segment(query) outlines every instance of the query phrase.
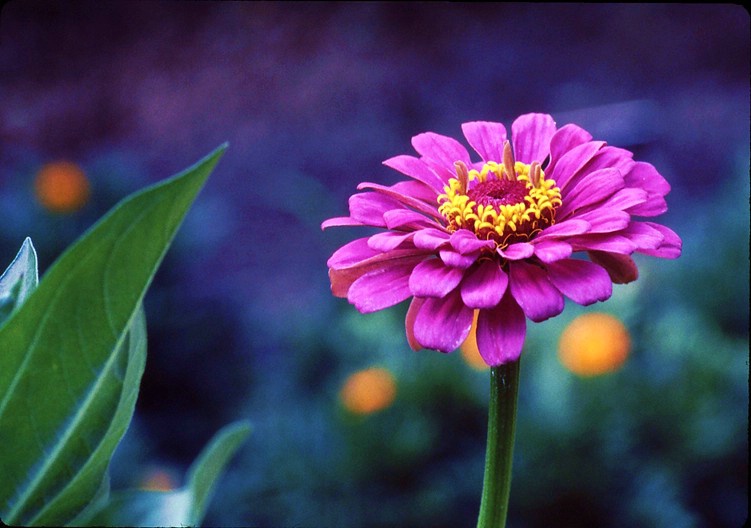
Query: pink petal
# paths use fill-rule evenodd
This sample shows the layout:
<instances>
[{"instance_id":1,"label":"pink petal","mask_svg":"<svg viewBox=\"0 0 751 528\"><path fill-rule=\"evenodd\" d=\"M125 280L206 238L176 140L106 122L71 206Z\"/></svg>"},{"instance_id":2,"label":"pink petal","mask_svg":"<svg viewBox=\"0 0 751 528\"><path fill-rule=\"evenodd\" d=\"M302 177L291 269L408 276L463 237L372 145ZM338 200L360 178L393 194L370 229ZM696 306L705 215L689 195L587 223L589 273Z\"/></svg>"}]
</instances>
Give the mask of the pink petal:
<instances>
[{"instance_id":1,"label":"pink petal","mask_svg":"<svg viewBox=\"0 0 751 528\"><path fill-rule=\"evenodd\" d=\"M413 295L419 297L443 297L456 288L464 275L464 271L458 268L446 266L438 259L433 258L424 261L415 266L409 279L409 287Z\"/></svg>"},{"instance_id":2,"label":"pink petal","mask_svg":"<svg viewBox=\"0 0 751 528\"><path fill-rule=\"evenodd\" d=\"M545 230L534 239L538 241L553 238L561 238L584 234L591 228L590 224L584 220L573 218L562 221L544 229Z\"/></svg>"},{"instance_id":3,"label":"pink petal","mask_svg":"<svg viewBox=\"0 0 751 528\"><path fill-rule=\"evenodd\" d=\"M523 242L512 244L505 249L499 248L497 251L501 256L509 260L520 260L528 258L534 254L535 248L531 243Z\"/></svg>"},{"instance_id":4,"label":"pink petal","mask_svg":"<svg viewBox=\"0 0 751 528\"><path fill-rule=\"evenodd\" d=\"M414 266L426 257L425 252L418 250L396 250L386 253L377 253L373 256L352 264L345 266L340 264L337 266L332 266L329 272L329 276L333 295L339 297L347 297L349 289L354 282L362 276L370 272L378 269L385 268L395 265ZM336 253L329 261L329 262L336 257Z\"/></svg>"},{"instance_id":5,"label":"pink petal","mask_svg":"<svg viewBox=\"0 0 751 528\"><path fill-rule=\"evenodd\" d=\"M336 217L325 220L321 225L321 229L325 229L331 227L354 226L361 226L365 225L361 222L351 218L352 217Z\"/></svg>"},{"instance_id":6,"label":"pink petal","mask_svg":"<svg viewBox=\"0 0 751 528\"><path fill-rule=\"evenodd\" d=\"M496 366L518 360L522 352L526 331L526 320L522 310L510 294L506 294L498 306L488 310L481 310L478 317L477 330L477 343L480 354L486 363L491 366Z\"/></svg>"},{"instance_id":7,"label":"pink petal","mask_svg":"<svg viewBox=\"0 0 751 528\"><path fill-rule=\"evenodd\" d=\"M668 208L664 197L656 195L650 195L644 203L627 209L629 213L635 216L648 217L652 217L657 216L666 212Z\"/></svg>"},{"instance_id":8,"label":"pink petal","mask_svg":"<svg viewBox=\"0 0 751 528\"><path fill-rule=\"evenodd\" d=\"M369 247L368 242L368 237L364 237L352 241L337 249L327 261L328 268L341 268L348 267L380 254L380 252Z\"/></svg>"},{"instance_id":9,"label":"pink petal","mask_svg":"<svg viewBox=\"0 0 751 528\"><path fill-rule=\"evenodd\" d=\"M416 232L413 242L418 248L432 251L449 244L450 235L443 230L435 228L427 228Z\"/></svg>"},{"instance_id":10,"label":"pink petal","mask_svg":"<svg viewBox=\"0 0 751 528\"><path fill-rule=\"evenodd\" d=\"M631 170L635 162L633 160L633 153L625 149L612 146L606 145L596 155L587 166L586 171L591 172L605 168L616 168L624 174Z\"/></svg>"},{"instance_id":11,"label":"pink petal","mask_svg":"<svg viewBox=\"0 0 751 528\"><path fill-rule=\"evenodd\" d=\"M461 284L461 294L463 301L468 307L477 309L495 307L500 301L507 288L508 282L508 277L497 262L489 259L479 261L479 265L470 269L465 276Z\"/></svg>"},{"instance_id":12,"label":"pink petal","mask_svg":"<svg viewBox=\"0 0 751 528\"><path fill-rule=\"evenodd\" d=\"M481 121L475 121L462 124L462 130L469 144L481 157L485 161L492 161L501 162L503 159L503 145L507 138L505 126L500 123Z\"/></svg>"},{"instance_id":13,"label":"pink petal","mask_svg":"<svg viewBox=\"0 0 751 528\"><path fill-rule=\"evenodd\" d=\"M386 160L382 163L385 165L417 180L429 186L439 194L443 192L444 183L421 159L408 155L399 155Z\"/></svg>"},{"instance_id":14,"label":"pink petal","mask_svg":"<svg viewBox=\"0 0 751 528\"><path fill-rule=\"evenodd\" d=\"M462 161L469 165L470 161L468 152L459 142L452 138L431 132L428 132L417 135L412 138L412 144L415 149L422 157L422 161L428 165L435 172L436 172L443 182L447 183L449 178L456 176L454 165L455 161Z\"/></svg>"},{"instance_id":15,"label":"pink petal","mask_svg":"<svg viewBox=\"0 0 751 528\"><path fill-rule=\"evenodd\" d=\"M550 150L551 158L550 162L546 168L546 173L553 174L555 167L562 156L575 147L592 140L592 136L587 131L576 125L572 124L567 124L559 129L552 137L550 143Z\"/></svg>"},{"instance_id":16,"label":"pink petal","mask_svg":"<svg viewBox=\"0 0 751 528\"><path fill-rule=\"evenodd\" d=\"M466 229L460 229L451 234L450 240L451 244L455 250L464 255L474 253L483 249L493 249L495 246L495 242L488 240L481 240L472 232Z\"/></svg>"},{"instance_id":17,"label":"pink petal","mask_svg":"<svg viewBox=\"0 0 751 528\"><path fill-rule=\"evenodd\" d=\"M664 196L668 194L670 190L670 185L657 171L652 165L642 162L637 162L629 173L627 173L624 179L627 186L640 188L646 191L648 197L645 202L630 208L628 212L634 215L647 217L656 216L663 213L667 210L667 206Z\"/></svg>"},{"instance_id":18,"label":"pink petal","mask_svg":"<svg viewBox=\"0 0 751 528\"><path fill-rule=\"evenodd\" d=\"M569 182L575 178L605 144L603 141L591 141L577 146L568 151L561 157L553 168L548 168L546 175L554 180L557 186L563 190L569 185Z\"/></svg>"},{"instance_id":19,"label":"pink petal","mask_svg":"<svg viewBox=\"0 0 751 528\"><path fill-rule=\"evenodd\" d=\"M510 290L526 316L537 323L561 313L564 306L563 296L552 284L548 279L546 271L540 267L520 261L509 263L510 285Z\"/></svg>"},{"instance_id":20,"label":"pink petal","mask_svg":"<svg viewBox=\"0 0 751 528\"><path fill-rule=\"evenodd\" d=\"M604 169L615 169L624 175L631 170L634 164L632 152L619 148L605 145L595 153L582 169L571 175L571 178L566 182L565 187L576 185L581 179L585 178L589 174ZM565 186L558 185L563 191Z\"/></svg>"},{"instance_id":21,"label":"pink petal","mask_svg":"<svg viewBox=\"0 0 751 528\"><path fill-rule=\"evenodd\" d=\"M664 237L661 232L645 222L631 222L628 227L620 233L628 238L638 246L637 250L650 249L656 249L661 246Z\"/></svg>"},{"instance_id":22,"label":"pink petal","mask_svg":"<svg viewBox=\"0 0 751 528\"><path fill-rule=\"evenodd\" d=\"M561 241L550 239L552 240L542 240L544 241L534 243L535 255L542 261L546 263L553 262L569 257L572 253L572 247L568 243Z\"/></svg>"},{"instance_id":23,"label":"pink petal","mask_svg":"<svg viewBox=\"0 0 751 528\"><path fill-rule=\"evenodd\" d=\"M603 169L589 174L566 192L562 190L562 196L563 204L557 209L556 214L557 218L564 219L573 214L579 209L593 205L610 197L616 192L620 190L624 187L624 182L620 172L616 169Z\"/></svg>"},{"instance_id":24,"label":"pink petal","mask_svg":"<svg viewBox=\"0 0 751 528\"><path fill-rule=\"evenodd\" d=\"M533 113L520 116L512 123L512 143L515 160L528 164L534 161L542 162L549 155L551 137L556 133L556 126L552 116L545 114Z\"/></svg>"},{"instance_id":25,"label":"pink petal","mask_svg":"<svg viewBox=\"0 0 751 528\"><path fill-rule=\"evenodd\" d=\"M667 181L656 169L653 165L645 162L636 162L624 178L626 182L627 186L640 188L645 190L650 194L661 196L667 195L671 189L670 185Z\"/></svg>"},{"instance_id":26,"label":"pink petal","mask_svg":"<svg viewBox=\"0 0 751 528\"><path fill-rule=\"evenodd\" d=\"M648 200L647 192L642 189L632 188L627 187L617 192L610 198L603 203L603 207L627 211L633 207L642 204Z\"/></svg>"},{"instance_id":27,"label":"pink petal","mask_svg":"<svg viewBox=\"0 0 751 528\"><path fill-rule=\"evenodd\" d=\"M588 233L604 233L618 231L624 229L629 226L630 218L629 214L616 209L608 209L603 207L597 208L587 213L577 215L577 219L581 219L589 222L591 227Z\"/></svg>"},{"instance_id":28,"label":"pink petal","mask_svg":"<svg viewBox=\"0 0 751 528\"><path fill-rule=\"evenodd\" d=\"M404 181L400 181L389 187L392 190L399 193L422 201L434 207L437 212L437 197L439 193L429 186L418 181L412 180L406 180ZM440 193L444 193L442 189Z\"/></svg>"},{"instance_id":29,"label":"pink petal","mask_svg":"<svg viewBox=\"0 0 751 528\"><path fill-rule=\"evenodd\" d=\"M438 219L442 218L436 207L431 206L419 199L399 192L393 188L369 182L363 182L358 185L358 190L367 189L371 189L388 197L394 199L404 206L409 207L426 215Z\"/></svg>"},{"instance_id":30,"label":"pink petal","mask_svg":"<svg viewBox=\"0 0 751 528\"><path fill-rule=\"evenodd\" d=\"M596 251L591 251L587 253L593 262L601 266L607 271L612 282L618 284L625 284L633 281L638 278L638 269L632 258L626 255Z\"/></svg>"},{"instance_id":31,"label":"pink petal","mask_svg":"<svg viewBox=\"0 0 751 528\"><path fill-rule=\"evenodd\" d=\"M604 301L612 295L612 282L606 270L598 265L589 261L574 259L568 259L548 264L548 276L555 287L565 295L577 303L583 305L588 305L598 301Z\"/></svg>"},{"instance_id":32,"label":"pink petal","mask_svg":"<svg viewBox=\"0 0 751 528\"><path fill-rule=\"evenodd\" d=\"M446 265L461 269L467 269L476 261L480 254L480 251L467 255L463 255L457 252L447 249L441 249L439 252L439 257Z\"/></svg>"},{"instance_id":33,"label":"pink petal","mask_svg":"<svg viewBox=\"0 0 751 528\"><path fill-rule=\"evenodd\" d=\"M372 236L368 240L368 246L371 248L380 252L387 252L397 248L414 237L414 232L405 233L401 232L386 231L388 232L378 233Z\"/></svg>"},{"instance_id":34,"label":"pink petal","mask_svg":"<svg viewBox=\"0 0 751 528\"><path fill-rule=\"evenodd\" d=\"M361 313L369 313L390 307L410 297L411 293L409 286L409 277L415 265L414 261L405 260L397 263L393 263L387 267L379 267L361 276L353 282L348 291L347 298Z\"/></svg>"},{"instance_id":35,"label":"pink petal","mask_svg":"<svg viewBox=\"0 0 751 528\"><path fill-rule=\"evenodd\" d=\"M415 318L413 328L415 340L424 347L448 353L456 349L466 338L470 331L473 319L473 310L464 305L458 291L454 291L445 298L426 298Z\"/></svg>"},{"instance_id":36,"label":"pink petal","mask_svg":"<svg viewBox=\"0 0 751 528\"><path fill-rule=\"evenodd\" d=\"M566 241L573 246L574 251L592 251L594 250L629 255L635 251L638 247L636 244L624 236L616 234L596 234L592 235L585 235L571 238Z\"/></svg>"},{"instance_id":37,"label":"pink petal","mask_svg":"<svg viewBox=\"0 0 751 528\"><path fill-rule=\"evenodd\" d=\"M419 298L413 298L410 303L405 319L405 327L408 344L412 350L417 351L423 348L422 344L418 342L414 334L414 325L416 317L425 299Z\"/></svg>"},{"instance_id":38,"label":"pink petal","mask_svg":"<svg viewBox=\"0 0 751 528\"><path fill-rule=\"evenodd\" d=\"M349 199L349 205L350 217L367 225L378 227L386 227L383 217L384 213L390 210L397 209L404 209L404 206L394 199L375 192L353 194Z\"/></svg>"},{"instance_id":39,"label":"pink petal","mask_svg":"<svg viewBox=\"0 0 751 528\"><path fill-rule=\"evenodd\" d=\"M649 255L662 258L673 259L678 258L682 252L682 242L679 236L673 231L665 226L650 222L644 222L644 224L648 225L660 232L663 236L664 240L657 249L638 249L638 252Z\"/></svg>"},{"instance_id":40,"label":"pink petal","mask_svg":"<svg viewBox=\"0 0 751 528\"><path fill-rule=\"evenodd\" d=\"M413 229L418 229L424 227L428 227L432 225L438 225L432 220L417 212L407 209L393 209L384 213L383 218L388 229L395 229L405 227L409 227Z\"/></svg>"}]
</instances>

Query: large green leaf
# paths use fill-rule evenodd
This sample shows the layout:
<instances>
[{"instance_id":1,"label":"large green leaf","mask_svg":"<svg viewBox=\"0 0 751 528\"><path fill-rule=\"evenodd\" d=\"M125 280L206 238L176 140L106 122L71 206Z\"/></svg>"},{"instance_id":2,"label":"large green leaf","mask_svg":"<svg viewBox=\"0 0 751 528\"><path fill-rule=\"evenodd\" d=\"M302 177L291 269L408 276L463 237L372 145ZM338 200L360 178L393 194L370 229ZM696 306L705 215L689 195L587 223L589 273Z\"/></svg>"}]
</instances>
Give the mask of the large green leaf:
<instances>
[{"instance_id":1,"label":"large green leaf","mask_svg":"<svg viewBox=\"0 0 751 528\"><path fill-rule=\"evenodd\" d=\"M190 205L226 147L221 147L185 172L126 198L86 233L59 258L20 308L0 328L0 519L9 524L64 524L76 516L102 489L111 455L130 421L143 365L143 323L140 307L143 296Z\"/></svg>"},{"instance_id":2,"label":"large green leaf","mask_svg":"<svg viewBox=\"0 0 751 528\"><path fill-rule=\"evenodd\" d=\"M113 493L110 502L85 524L97 526L197 526L201 524L215 484L224 467L250 432L250 428L247 422L241 421L225 426L209 443L189 469L186 486L177 490L164 492L160 491L130 490Z\"/></svg>"},{"instance_id":3,"label":"large green leaf","mask_svg":"<svg viewBox=\"0 0 751 528\"><path fill-rule=\"evenodd\" d=\"M36 253L30 238L26 238L16 256L4 273L0 277L0 325L9 316L11 312L18 308L36 288L38 284L38 273Z\"/></svg>"},{"instance_id":4,"label":"large green leaf","mask_svg":"<svg viewBox=\"0 0 751 528\"><path fill-rule=\"evenodd\" d=\"M95 417L101 425L93 427L89 433L92 440L84 449L80 465L75 469L67 482L61 487L55 485L56 493L46 500L43 506L30 514L24 524L48 526L59 523L63 513L67 519L71 512L79 511L81 507L71 508L72 505L81 504L81 497L86 496L85 505L95 501L97 494L101 494L100 499L105 500L109 491L109 480L107 472L111 456L130 423L138 394L140 382L145 367L147 344L145 315L140 305L135 316L123 339L115 352L111 368L104 370L100 383L101 387L96 396L100 401L96 407L88 407L102 413L97 415L90 411L93 424ZM92 488L95 483L100 484Z\"/></svg>"}]
</instances>

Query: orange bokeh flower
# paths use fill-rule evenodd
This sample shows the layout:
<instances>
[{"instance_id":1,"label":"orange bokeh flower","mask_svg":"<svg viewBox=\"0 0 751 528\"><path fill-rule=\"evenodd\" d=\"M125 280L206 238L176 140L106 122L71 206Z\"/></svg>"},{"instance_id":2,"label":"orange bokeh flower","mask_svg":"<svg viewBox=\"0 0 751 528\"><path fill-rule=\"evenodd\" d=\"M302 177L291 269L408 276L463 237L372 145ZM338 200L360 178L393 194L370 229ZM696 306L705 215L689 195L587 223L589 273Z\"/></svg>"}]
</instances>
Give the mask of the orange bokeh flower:
<instances>
[{"instance_id":1,"label":"orange bokeh flower","mask_svg":"<svg viewBox=\"0 0 751 528\"><path fill-rule=\"evenodd\" d=\"M615 371L623 365L629 353L631 342L628 331L619 319L609 314L592 312L579 316L571 322L561 335L559 343L559 358L563 365L572 372L581 376L593 376Z\"/></svg>"},{"instance_id":2,"label":"orange bokeh flower","mask_svg":"<svg viewBox=\"0 0 751 528\"><path fill-rule=\"evenodd\" d=\"M156 468L149 471L142 480L139 486L139 489L151 491L170 491L176 489L177 485L174 478L166 469Z\"/></svg>"},{"instance_id":3,"label":"orange bokeh flower","mask_svg":"<svg viewBox=\"0 0 751 528\"><path fill-rule=\"evenodd\" d=\"M471 329L467 338L460 347L461 354L466 363L472 368L480 371L484 371L490 368L488 364L483 360L479 352L476 334L478 315L479 311L475 310Z\"/></svg>"},{"instance_id":4,"label":"orange bokeh flower","mask_svg":"<svg viewBox=\"0 0 751 528\"><path fill-rule=\"evenodd\" d=\"M394 377L388 369L373 367L353 373L347 378L340 392L340 399L345 408L356 414L370 414L381 410L387 407L394 401L396 394L396 383Z\"/></svg>"},{"instance_id":5,"label":"orange bokeh flower","mask_svg":"<svg viewBox=\"0 0 751 528\"><path fill-rule=\"evenodd\" d=\"M56 161L44 165L37 174L34 184L36 197L40 204L48 210L57 213L69 213L79 210L88 200L90 191L89 182L84 172L77 164L66 161Z\"/></svg>"}]
</instances>

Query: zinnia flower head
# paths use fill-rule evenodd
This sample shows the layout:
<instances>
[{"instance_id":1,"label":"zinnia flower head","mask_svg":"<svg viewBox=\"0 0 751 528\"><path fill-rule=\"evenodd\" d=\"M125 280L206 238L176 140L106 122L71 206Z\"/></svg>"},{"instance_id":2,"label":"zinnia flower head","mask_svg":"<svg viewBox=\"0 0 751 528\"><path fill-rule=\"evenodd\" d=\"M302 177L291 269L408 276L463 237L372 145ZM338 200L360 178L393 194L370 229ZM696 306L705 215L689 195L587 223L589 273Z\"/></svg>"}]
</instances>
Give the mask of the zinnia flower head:
<instances>
[{"instance_id":1,"label":"zinnia flower head","mask_svg":"<svg viewBox=\"0 0 751 528\"><path fill-rule=\"evenodd\" d=\"M385 231L349 242L334 253L327 262L333 295L346 298L362 313L374 312L412 298L406 317L407 340L414 350L426 348L447 352L455 350L468 336L477 309L477 346L485 362L492 367L519 359L526 334L526 319L539 322L559 314L564 308L564 296L584 306L610 298L613 283L629 283L639 276L631 255L636 252L663 258L677 258L681 252L681 240L670 228L634 217L655 217L668 209L664 198L671 187L650 163L634 161L632 153L596 140L581 127L571 124L559 128L548 114L525 114L512 122L510 141L502 123L472 121L461 125L465 138L481 159L473 162L467 149L453 138L429 132L411 138L419 157L401 154L383 163L410 178L390 186L362 182L349 201L350 216L328 219L321 226L373 226Z\"/></svg>"}]
</instances>

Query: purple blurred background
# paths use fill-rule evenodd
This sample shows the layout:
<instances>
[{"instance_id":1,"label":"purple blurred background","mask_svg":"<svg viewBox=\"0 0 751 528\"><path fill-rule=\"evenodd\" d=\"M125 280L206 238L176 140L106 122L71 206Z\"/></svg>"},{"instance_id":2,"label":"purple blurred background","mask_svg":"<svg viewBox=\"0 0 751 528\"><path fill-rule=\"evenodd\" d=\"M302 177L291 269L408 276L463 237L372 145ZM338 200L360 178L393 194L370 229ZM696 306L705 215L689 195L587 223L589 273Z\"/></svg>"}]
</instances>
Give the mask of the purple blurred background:
<instances>
[{"instance_id":1,"label":"purple blurred background","mask_svg":"<svg viewBox=\"0 0 751 528\"><path fill-rule=\"evenodd\" d=\"M124 175L123 192L177 171L227 140L231 147L189 221L198 251L180 270L200 293L236 299L243 307L271 311L274 319L315 302L326 282L319 265L337 244L339 234L321 235L317 227L324 217L345 212L346 198L363 179L394 180L397 175L379 165L383 159L410 151L409 137L426 130L457 136L460 122L478 119L509 121L522 112L551 112L560 124L574 120L600 138L635 151L636 156L656 164L675 188L673 202L713 191L748 147L748 15L740 6L396 3L33 2L6 4L0 23L0 138L0 159L5 167L63 156L86 164L114 165ZM209 269L216 273L209 284L199 279Z\"/></svg>"}]
</instances>

